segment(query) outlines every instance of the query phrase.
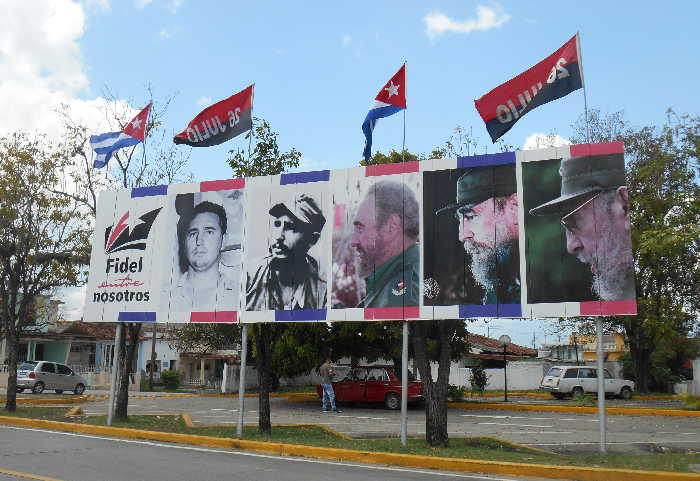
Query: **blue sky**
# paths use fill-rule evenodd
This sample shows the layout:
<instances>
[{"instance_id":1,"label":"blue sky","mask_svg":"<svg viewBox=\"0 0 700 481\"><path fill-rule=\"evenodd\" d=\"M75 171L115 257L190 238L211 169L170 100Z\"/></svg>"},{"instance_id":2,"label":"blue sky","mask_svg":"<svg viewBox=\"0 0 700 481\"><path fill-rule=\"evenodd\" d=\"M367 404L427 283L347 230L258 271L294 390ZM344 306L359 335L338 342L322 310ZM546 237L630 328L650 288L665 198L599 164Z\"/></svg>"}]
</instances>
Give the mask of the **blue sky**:
<instances>
[{"instance_id":1,"label":"blue sky","mask_svg":"<svg viewBox=\"0 0 700 481\"><path fill-rule=\"evenodd\" d=\"M411 152L424 153L444 143L457 125L473 131L482 148L494 150L472 100L545 58L579 30L589 107L610 111L623 110L634 125L661 124L668 106L682 113L700 114L700 98L697 93L700 64L695 37L700 6L697 1L575 2L472 1L392 2L196 2L192 0L35 0L9 0L0 14L0 130L1 134L18 129L38 129L59 136L54 109L59 102L65 102L102 132L100 109L105 88L138 110L149 101L144 85L151 84L157 101L176 94L164 121L169 136L178 133L205 106L255 83L255 114L270 121L284 150L293 147L303 153L303 170L353 167L359 162L364 141L360 126L375 95L405 60L408 64L408 108L406 112L406 146ZM583 90L532 111L504 136L505 141L521 148L532 135L554 132L565 137L570 134L570 125L583 111ZM228 149L246 146L241 136L218 147L193 149L189 169L198 181L231 177L225 161ZM374 148L384 151L401 148L403 124L401 114L379 121L374 134ZM517 340L531 344L533 327L520 328ZM543 339L541 328L537 334L538 345Z\"/></svg>"}]
</instances>

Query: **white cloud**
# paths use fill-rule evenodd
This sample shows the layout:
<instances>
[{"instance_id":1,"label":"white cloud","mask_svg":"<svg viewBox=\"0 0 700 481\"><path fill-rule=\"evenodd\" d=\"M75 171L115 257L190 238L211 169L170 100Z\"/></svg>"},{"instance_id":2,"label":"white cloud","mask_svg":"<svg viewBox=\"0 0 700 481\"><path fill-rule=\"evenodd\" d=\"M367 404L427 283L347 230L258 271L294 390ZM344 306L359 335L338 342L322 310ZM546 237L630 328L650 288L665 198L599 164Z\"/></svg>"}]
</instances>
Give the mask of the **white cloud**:
<instances>
[{"instance_id":1,"label":"white cloud","mask_svg":"<svg viewBox=\"0 0 700 481\"><path fill-rule=\"evenodd\" d=\"M557 134L552 133L548 134L542 133L534 133L527 137L523 145L523 150L529 150L553 147L557 147L571 145L571 141Z\"/></svg>"},{"instance_id":2,"label":"white cloud","mask_svg":"<svg viewBox=\"0 0 700 481\"><path fill-rule=\"evenodd\" d=\"M344 35L342 38L342 42L343 46L349 46L352 42L352 37L349 35Z\"/></svg>"},{"instance_id":3,"label":"white cloud","mask_svg":"<svg viewBox=\"0 0 700 481\"><path fill-rule=\"evenodd\" d=\"M83 312L86 290L86 286L79 287L59 289L56 293L56 296L65 303L60 306L60 310L59 314L63 320L74 321L81 320Z\"/></svg>"},{"instance_id":4,"label":"white cloud","mask_svg":"<svg viewBox=\"0 0 700 481\"><path fill-rule=\"evenodd\" d=\"M325 170L329 169L328 162L327 160L317 160L302 156L300 163L298 167L290 170L292 172L305 172L321 170Z\"/></svg>"},{"instance_id":5,"label":"white cloud","mask_svg":"<svg viewBox=\"0 0 700 481\"><path fill-rule=\"evenodd\" d=\"M210 97L206 96L201 96L197 101L197 105L203 107L207 106L211 104L212 100Z\"/></svg>"},{"instance_id":6,"label":"white cloud","mask_svg":"<svg viewBox=\"0 0 700 481\"><path fill-rule=\"evenodd\" d=\"M492 7L481 5L477 5L476 10L476 18L472 18L464 21L457 21L440 12L430 12L423 18L426 25L426 34L432 41L444 33L455 33L468 34L474 31L484 31L499 27L510 20L511 16L505 12L500 6L496 5Z\"/></svg>"},{"instance_id":7,"label":"white cloud","mask_svg":"<svg viewBox=\"0 0 700 481\"><path fill-rule=\"evenodd\" d=\"M174 37L180 30L180 27L176 26L172 27L165 27L160 30L158 34L159 37L163 39L170 39Z\"/></svg>"},{"instance_id":8,"label":"white cloud","mask_svg":"<svg viewBox=\"0 0 700 481\"><path fill-rule=\"evenodd\" d=\"M152 0L134 0L134 6L138 9L143 9L147 6L152 3Z\"/></svg>"},{"instance_id":9,"label":"white cloud","mask_svg":"<svg viewBox=\"0 0 700 481\"><path fill-rule=\"evenodd\" d=\"M177 12L184 2L184 0L169 0L167 4L167 8L171 14L176 14Z\"/></svg>"}]
</instances>

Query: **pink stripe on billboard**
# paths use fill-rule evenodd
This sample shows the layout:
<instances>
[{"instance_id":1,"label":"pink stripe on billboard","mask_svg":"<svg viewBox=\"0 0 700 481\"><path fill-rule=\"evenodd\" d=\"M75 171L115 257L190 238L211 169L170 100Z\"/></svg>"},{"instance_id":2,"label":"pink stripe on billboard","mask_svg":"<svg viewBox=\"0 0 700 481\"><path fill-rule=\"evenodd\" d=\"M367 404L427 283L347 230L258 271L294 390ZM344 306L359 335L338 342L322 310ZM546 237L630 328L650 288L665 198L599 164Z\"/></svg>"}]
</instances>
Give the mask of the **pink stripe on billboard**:
<instances>
[{"instance_id":1,"label":"pink stripe on billboard","mask_svg":"<svg viewBox=\"0 0 700 481\"><path fill-rule=\"evenodd\" d=\"M334 209L334 228L342 228L345 223L345 204L335 204Z\"/></svg>"},{"instance_id":2,"label":"pink stripe on billboard","mask_svg":"<svg viewBox=\"0 0 700 481\"><path fill-rule=\"evenodd\" d=\"M584 316L589 315L635 315L637 312L636 300L623 300L619 301L596 301L580 302L580 315Z\"/></svg>"},{"instance_id":3,"label":"pink stripe on billboard","mask_svg":"<svg viewBox=\"0 0 700 481\"><path fill-rule=\"evenodd\" d=\"M411 162L407 162L375 165L366 166L365 171L365 177L389 175L405 173L418 172L420 167L418 161Z\"/></svg>"},{"instance_id":4,"label":"pink stripe on billboard","mask_svg":"<svg viewBox=\"0 0 700 481\"><path fill-rule=\"evenodd\" d=\"M570 148L570 153L571 157L576 157L593 155L622 154L624 153L624 144L618 141L617 142L571 145Z\"/></svg>"},{"instance_id":5,"label":"pink stripe on billboard","mask_svg":"<svg viewBox=\"0 0 700 481\"><path fill-rule=\"evenodd\" d=\"M240 189L245 187L245 178L238 178L236 179L231 179L212 181L207 181L201 182L200 187L200 192L219 191L223 190L227 190Z\"/></svg>"},{"instance_id":6,"label":"pink stripe on billboard","mask_svg":"<svg viewBox=\"0 0 700 481\"><path fill-rule=\"evenodd\" d=\"M208 323L237 323L237 311L217 311L215 312L192 312L190 316L190 323L197 323L201 322Z\"/></svg>"},{"instance_id":7,"label":"pink stripe on billboard","mask_svg":"<svg viewBox=\"0 0 700 481\"><path fill-rule=\"evenodd\" d=\"M404 307L394 307L372 308L364 308L364 316L365 320L384 319L415 319L420 318L420 308L417 306L408 306Z\"/></svg>"}]
</instances>

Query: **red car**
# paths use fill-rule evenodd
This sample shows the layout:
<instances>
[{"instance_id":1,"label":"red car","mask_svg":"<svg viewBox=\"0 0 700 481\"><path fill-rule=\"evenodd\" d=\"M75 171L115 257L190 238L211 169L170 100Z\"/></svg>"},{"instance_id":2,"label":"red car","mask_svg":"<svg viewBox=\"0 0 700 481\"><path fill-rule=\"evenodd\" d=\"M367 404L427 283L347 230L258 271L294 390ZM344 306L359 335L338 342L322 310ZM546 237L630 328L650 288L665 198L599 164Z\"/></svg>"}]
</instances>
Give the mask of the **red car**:
<instances>
[{"instance_id":1,"label":"red car","mask_svg":"<svg viewBox=\"0 0 700 481\"><path fill-rule=\"evenodd\" d=\"M335 375L333 385L336 401L341 402L382 402L389 409L399 409L401 404L401 380L397 377L393 366L360 366L352 368L348 366L334 366ZM423 400L422 383L411 379L409 372L408 393L408 403L419 402ZM317 388L317 394L322 397L322 389L320 384Z\"/></svg>"}]
</instances>

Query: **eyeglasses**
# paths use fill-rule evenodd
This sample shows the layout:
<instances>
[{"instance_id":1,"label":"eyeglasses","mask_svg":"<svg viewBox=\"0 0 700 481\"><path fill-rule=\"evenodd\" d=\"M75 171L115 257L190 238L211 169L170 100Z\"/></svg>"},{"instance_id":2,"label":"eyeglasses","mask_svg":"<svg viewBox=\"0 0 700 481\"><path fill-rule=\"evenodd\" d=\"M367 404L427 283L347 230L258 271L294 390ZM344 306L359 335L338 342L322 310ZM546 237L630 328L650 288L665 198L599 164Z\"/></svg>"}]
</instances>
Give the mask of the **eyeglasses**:
<instances>
[{"instance_id":1,"label":"eyeglasses","mask_svg":"<svg viewBox=\"0 0 700 481\"><path fill-rule=\"evenodd\" d=\"M578 230L579 226L577 224L575 214L584 207L595 200L602 192L601 190L594 195L584 202L565 215L561 219L561 223L564 229L569 232L574 233Z\"/></svg>"}]
</instances>

